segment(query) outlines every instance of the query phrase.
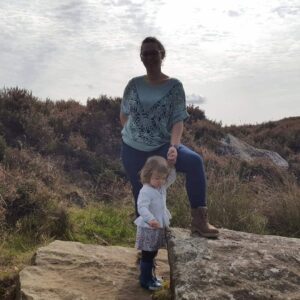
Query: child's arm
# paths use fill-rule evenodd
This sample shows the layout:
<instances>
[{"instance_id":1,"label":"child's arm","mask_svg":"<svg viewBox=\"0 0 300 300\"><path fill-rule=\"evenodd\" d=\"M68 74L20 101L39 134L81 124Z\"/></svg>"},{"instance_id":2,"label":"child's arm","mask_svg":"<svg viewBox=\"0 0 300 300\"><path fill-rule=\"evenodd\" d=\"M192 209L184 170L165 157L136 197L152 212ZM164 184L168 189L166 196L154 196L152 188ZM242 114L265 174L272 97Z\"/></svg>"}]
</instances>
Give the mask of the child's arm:
<instances>
[{"instance_id":1,"label":"child's arm","mask_svg":"<svg viewBox=\"0 0 300 300\"><path fill-rule=\"evenodd\" d=\"M150 211L149 208L151 200L151 198L149 194L142 189L139 194L137 204L138 211L139 215L143 218L143 220L147 223L152 227L154 227L150 224L154 223L149 221L156 221L154 216L153 215Z\"/></svg>"},{"instance_id":2,"label":"child's arm","mask_svg":"<svg viewBox=\"0 0 300 300\"><path fill-rule=\"evenodd\" d=\"M175 182L176 178L176 171L174 167L172 167L166 182L166 188L170 187L169 186Z\"/></svg>"}]
</instances>

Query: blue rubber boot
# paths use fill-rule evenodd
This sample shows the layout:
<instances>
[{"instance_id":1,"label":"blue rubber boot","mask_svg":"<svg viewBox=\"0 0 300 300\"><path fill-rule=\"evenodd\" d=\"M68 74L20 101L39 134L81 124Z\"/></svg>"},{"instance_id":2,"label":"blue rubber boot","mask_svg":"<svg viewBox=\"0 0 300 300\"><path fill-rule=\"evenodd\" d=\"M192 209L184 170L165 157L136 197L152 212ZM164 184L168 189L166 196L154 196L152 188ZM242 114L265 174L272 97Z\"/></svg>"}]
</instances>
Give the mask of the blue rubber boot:
<instances>
[{"instance_id":1,"label":"blue rubber boot","mask_svg":"<svg viewBox=\"0 0 300 300\"><path fill-rule=\"evenodd\" d=\"M148 290L152 290L153 291L157 290L161 288L161 284L155 281L152 276L154 276L152 274L153 262L147 262L141 261L140 266L140 283L142 287Z\"/></svg>"},{"instance_id":2,"label":"blue rubber boot","mask_svg":"<svg viewBox=\"0 0 300 300\"><path fill-rule=\"evenodd\" d=\"M156 263L157 262L153 261L152 268L152 280L156 282L157 285L161 287L163 282L162 278L161 278L157 276L156 275L155 268L156 270Z\"/></svg>"}]
</instances>

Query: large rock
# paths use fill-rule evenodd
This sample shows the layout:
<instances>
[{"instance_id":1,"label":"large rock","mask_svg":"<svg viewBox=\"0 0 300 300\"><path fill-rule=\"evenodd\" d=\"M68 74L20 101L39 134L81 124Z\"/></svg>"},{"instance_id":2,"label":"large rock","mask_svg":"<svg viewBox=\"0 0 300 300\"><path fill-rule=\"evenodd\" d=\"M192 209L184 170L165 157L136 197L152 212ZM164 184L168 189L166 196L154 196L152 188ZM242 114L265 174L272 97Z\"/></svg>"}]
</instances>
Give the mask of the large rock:
<instances>
[{"instance_id":1,"label":"large rock","mask_svg":"<svg viewBox=\"0 0 300 300\"><path fill-rule=\"evenodd\" d=\"M134 299L138 300L151 299L150 293L139 286L138 279L139 271L136 263L137 251L133 248L129 248L113 246L109 246L87 245L76 242L55 241L47 246L39 249L36 254L34 265L27 267L20 272L20 279L22 299L39 300L95 300L99 299L108 300L112 299L125 300ZM169 280L169 268L166 250L160 250L157 261L158 265L158 273Z\"/></svg>"},{"instance_id":2,"label":"large rock","mask_svg":"<svg viewBox=\"0 0 300 300\"><path fill-rule=\"evenodd\" d=\"M217 150L222 154L227 154L235 156L242 160L249 161L247 162L253 161L257 159L264 159L272 163L278 167L284 168L288 168L288 162L283 158L276 152L268 150L263 149L259 149L252 146L243 141L242 141L230 134L227 134L225 138L221 140L221 147Z\"/></svg>"},{"instance_id":3,"label":"large rock","mask_svg":"<svg viewBox=\"0 0 300 300\"><path fill-rule=\"evenodd\" d=\"M285 300L300 300L300 239L275 236L265 236L222 229L218 240L190 236L189 231L181 229L171 229L168 235L168 244L172 291L175 300L228 300L264 300L268 299Z\"/></svg>"}]
</instances>

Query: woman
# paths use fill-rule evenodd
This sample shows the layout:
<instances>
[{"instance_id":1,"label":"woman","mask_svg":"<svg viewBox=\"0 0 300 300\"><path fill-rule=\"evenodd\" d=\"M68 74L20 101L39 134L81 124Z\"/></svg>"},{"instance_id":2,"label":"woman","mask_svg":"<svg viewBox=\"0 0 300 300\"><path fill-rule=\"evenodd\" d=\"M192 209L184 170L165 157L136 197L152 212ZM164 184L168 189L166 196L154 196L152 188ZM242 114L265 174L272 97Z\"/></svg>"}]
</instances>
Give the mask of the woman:
<instances>
[{"instance_id":1,"label":"woman","mask_svg":"<svg viewBox=\"0 0 300 300\"><path fill-rule=\"evenodd\" d=\"M139 173L149 156L157 155L165 157L170 164L174 164L177 171L186 173L186 188L190 203L192 219L191 230L205 237L217 237L219 232L216 228L208 223L206 200L206 181L203 163L201 156L180 143L183 130L183 122L188 116L186 109L185 93L181 82L162 73L161 66L166 54L165 49L161 42L153 37L146 37L141 44L140 57L146 69L147 75L136 77L130 80L125 89L121 106L120 119L123 127L122 134L123 143L121 156L124 167L131 183L135 202L135 207L137 216L137 198L142 185L139 179Z\"/></svg>"}]
</instances>

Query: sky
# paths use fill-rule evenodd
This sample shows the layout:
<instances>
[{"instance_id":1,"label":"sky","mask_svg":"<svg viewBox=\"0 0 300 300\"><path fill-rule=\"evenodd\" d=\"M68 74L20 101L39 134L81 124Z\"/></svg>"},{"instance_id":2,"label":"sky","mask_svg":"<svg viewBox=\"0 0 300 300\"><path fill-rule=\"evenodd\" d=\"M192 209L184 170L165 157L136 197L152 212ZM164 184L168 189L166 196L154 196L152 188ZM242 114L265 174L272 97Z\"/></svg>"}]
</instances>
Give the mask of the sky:
<instances>
[{"instance_id":1,"label":"sky","mask_svg":"<svg viewBox=\"0 0 300 300\"><path fill-rule=\"evenodd\" d=\"M54 0L12 0L0 2L0 88L20 87L30 90L33 95L43 100L49 98L54 101L73 99L85 105L87 98L96 98L103 94L112 97L121 97L128 81L133 77L145 74L145 70L139 58L140 42L147 36L156 36L166 47L166 58L163 64L163 73L179 79L183 83L188 103L199 106L205 113L208 119L220 122L224 125L256 124L293 116L300 116L300 0L184 0Z\"/></svg>"}]
</instances>

